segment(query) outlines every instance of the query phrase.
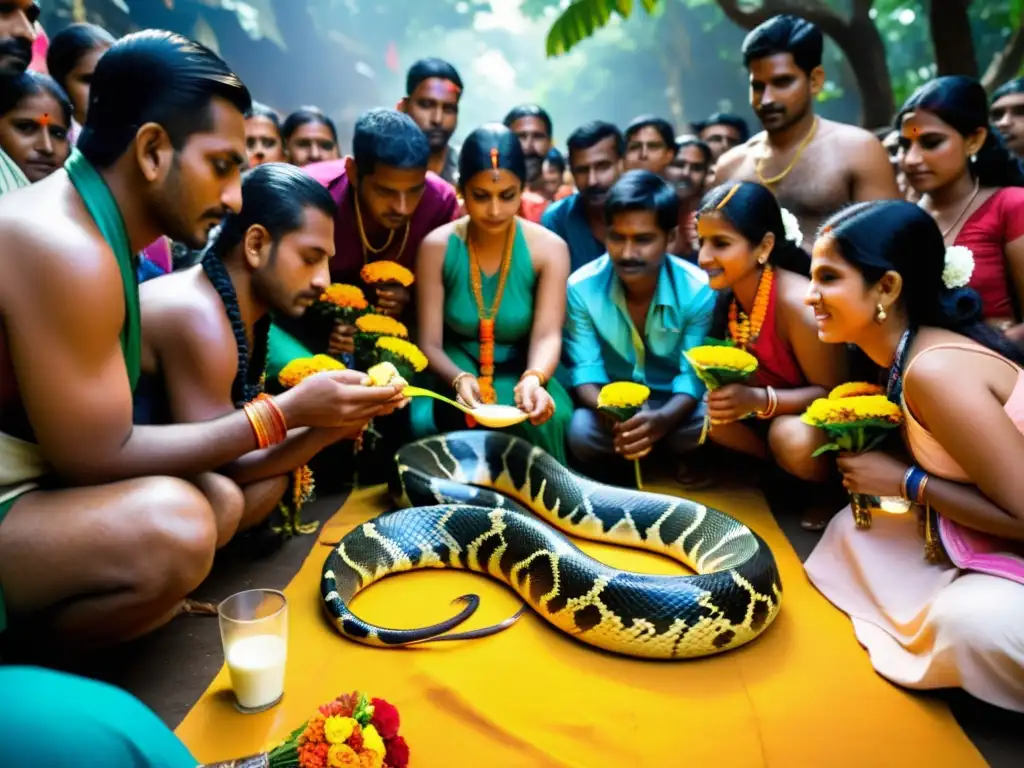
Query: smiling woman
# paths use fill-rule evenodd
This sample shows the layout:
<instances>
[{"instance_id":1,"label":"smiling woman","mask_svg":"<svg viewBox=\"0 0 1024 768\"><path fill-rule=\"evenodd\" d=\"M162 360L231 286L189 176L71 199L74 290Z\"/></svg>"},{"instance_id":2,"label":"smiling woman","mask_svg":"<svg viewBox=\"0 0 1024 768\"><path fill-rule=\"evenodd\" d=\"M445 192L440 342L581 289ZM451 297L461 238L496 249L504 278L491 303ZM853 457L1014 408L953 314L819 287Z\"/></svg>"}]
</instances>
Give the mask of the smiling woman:
<instances>
[{"instance_id":1,"label":"smiling woman","mask_svg":"<svg viewBox=\"0 0 1024 768\"><path fill-rule=\"evenodd\" d=\"M51 77L27 70L0 91L0 148L15 162L31 183L41 180L62 166L69 156L70 146L68 135L72 118L71 103L61 87Z\"/></svg>"}]
</instances>

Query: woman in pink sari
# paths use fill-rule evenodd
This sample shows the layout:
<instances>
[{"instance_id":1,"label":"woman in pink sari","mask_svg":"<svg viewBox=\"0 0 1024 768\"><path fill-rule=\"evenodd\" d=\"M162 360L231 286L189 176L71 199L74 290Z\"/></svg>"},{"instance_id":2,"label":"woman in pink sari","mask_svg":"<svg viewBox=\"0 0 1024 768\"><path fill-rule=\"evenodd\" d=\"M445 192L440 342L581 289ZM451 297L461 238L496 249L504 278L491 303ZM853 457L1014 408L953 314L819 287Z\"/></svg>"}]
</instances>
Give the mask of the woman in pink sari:
<instances>
[{"instance_id":1,"label":"woman in pink sari","mask_svg":"<svg viewBox=\"0 0 1024 768\"><path fill-rule=\"evenodd\" d=\"M918 689L957 687L996 706L1024 713L1024 480L1024 378L1022 349L982 320L980 299L967 285L974 265L964 249L947 250L936 222L922 209L904 201L882 201L849 207L826 223L814 248L808 302L813 308L823 342L855 344L887 373L888 397L902 406L905 420L904 441L910 457L897 458L881 451L839 457L838 464L848 491L880 497L904 497L926 520L921 531L915 514L876 513L870 530L857 530L849 510L835 517L805 566L812 583L834 604L852 617L855 632L879 674L900 685Z\"/></svg>"}]
</instances>

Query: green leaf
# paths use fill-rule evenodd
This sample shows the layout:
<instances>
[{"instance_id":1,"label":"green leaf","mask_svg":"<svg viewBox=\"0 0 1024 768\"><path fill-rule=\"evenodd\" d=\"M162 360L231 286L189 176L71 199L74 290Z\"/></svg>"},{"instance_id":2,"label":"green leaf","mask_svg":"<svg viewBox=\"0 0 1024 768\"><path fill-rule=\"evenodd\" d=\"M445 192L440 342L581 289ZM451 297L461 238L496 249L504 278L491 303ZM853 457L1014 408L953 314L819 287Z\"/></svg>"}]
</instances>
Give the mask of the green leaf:
<instances>
[{"instance_id":1,"label":"green leaf","mask_svg":"<svg viewBox=\"0 0 1024 768\"><path fill-rule=\"evenodd\" d=\"M634 416L641 410L642 406L629 407L625 406L620 407L614 406L604 406L597 409L601 412L607 414L618 421L622 422L627 421Z\"/></svg>"},{"instance_id":2,"label":"green leaf","mask_svg":"<svg viewBox=\"0 0 1024 768\"><path fill-rule=\"evenodd\" d=\"M574 0L555 21L549 31L546 43L546 52L548 57L556 57L569 51L578 44L609 24L613 15L617 15L624 19L629 19L633 11L634 0ZM661 0L641 0L641 5L649 15L660 5Z\"/></svg>"},{"instance_id":3,"label":"green leaf","mask_svg":"<svg viewBox=\"0 0 1024 768\"><path fill-rule=\"evenodd\" d=\"M811 457L816 458L825 453L831 451L838 451L842 449L837 443L833 442L821 446L812 453Z\"/></svg>"}]
</instances>

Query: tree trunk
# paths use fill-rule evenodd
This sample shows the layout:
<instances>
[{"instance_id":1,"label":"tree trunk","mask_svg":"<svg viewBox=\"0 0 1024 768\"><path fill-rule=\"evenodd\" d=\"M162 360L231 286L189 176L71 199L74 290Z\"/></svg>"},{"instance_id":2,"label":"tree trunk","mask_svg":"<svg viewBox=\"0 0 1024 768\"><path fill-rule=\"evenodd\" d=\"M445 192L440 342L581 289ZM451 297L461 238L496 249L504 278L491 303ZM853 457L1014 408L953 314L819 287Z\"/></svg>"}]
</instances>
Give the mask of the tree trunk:
<instances>
[{"instance_id":1,"label":"tree trunk","mask_svg":"<svg viewBox=\"0 0 1024 768\"><path fill-rule=\"evenodd\" d=\"M1019 26L1011 36L1002 50L994 55L982 78L982 83L988 92L991 92L1013 77L1019 70L1024 57L1024 27Z\"/></svg>"},{"instance_id":2,"label":"tree trunk","mask_svg":"<svg viewBox=\"0 0 1024 768\"><path fill-rule=\"evenodd\" d=\"M740 4L742 0L716 0L725 15L744 29L752 29L769 18L781 14L791 14L800 16L818 26L822 33L832 38L845 55L856 78L861 96L861 124L872 129L888 124L894 112L893 92L882 39L870 16L872 0L853 0L850 19L842 17L821 0L765 0L758 8ZM970 0L953 0L966 2Z\"/></svg>"},{"instance_id":3,"label":"tree trunk","mask_svg":"<svg viewBox=\"0 0 1024 768\"><path fill-rule=\"evenodd\" d=\"M928 11L930 35L933 44L938 76L953 75L963 75L978 78L978 67L968 12L972 0L932 0Z\"/></svg>"}]
</instances>

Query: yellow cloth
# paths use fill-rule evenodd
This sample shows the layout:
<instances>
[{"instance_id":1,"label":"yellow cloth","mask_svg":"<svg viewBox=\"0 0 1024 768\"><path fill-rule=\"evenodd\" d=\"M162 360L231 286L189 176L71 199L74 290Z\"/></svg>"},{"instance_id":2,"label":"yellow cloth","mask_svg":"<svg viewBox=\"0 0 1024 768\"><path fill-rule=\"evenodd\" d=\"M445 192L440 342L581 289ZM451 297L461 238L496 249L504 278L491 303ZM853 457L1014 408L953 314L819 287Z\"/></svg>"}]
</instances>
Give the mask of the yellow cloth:
<instances>
[{"instance_id":1,"label":"yellow cloth","mask_svg":"<svg viewBox=\"0 0 1024 768\"><path fill-rule=\"evenodd\" d=\"M39 446L4 433L0 431L0 504L10 500L37 487L36 481L50 470L43 457Z\"/></svg>"},{"instance_id":2,"label":"yellow cloth","mask_svg":"<svg viewBox=\"0 0 1024 768\"><path fill-rule=\"evenodd\" d=\"M729 511L763 536L778 558L785 592L781 614L764 636L742 649L702 661L650 662L609 655L566 637L529 611L509 630L491 638L397 650L367 648L342 638L327 621L320 602L319 579L327 548L318 545L286 591L290 606L290 644L284 702L269 712L245 716L233 710L224 668L176 732L198 759L207 762L251 754L287 734L338 693L359 689L388 700L401 710L401 732L411 746L411 766L431 768L486 765L490 768L640 768L671 765L758 766L955 766L962 768L986 765L944 704L907 693L875 675L866 653L857 645L848 618L830 605L807 581L801 564L757 491L719 491L694 495L699 501ZM483 603L471 626L490 624L513 613L520 603L508 587L481 575L449 570L400 574L373 586L354 600L353 609L368 621L395 627L416 627L453 615L450 599L473 591ZM330 542L383 509L386 503L380 488L356 491L320 535ZM658 573L679 573L680 567L655 555L583 542L584 550L613 566Z\"/></svg>"}]
</instances>

